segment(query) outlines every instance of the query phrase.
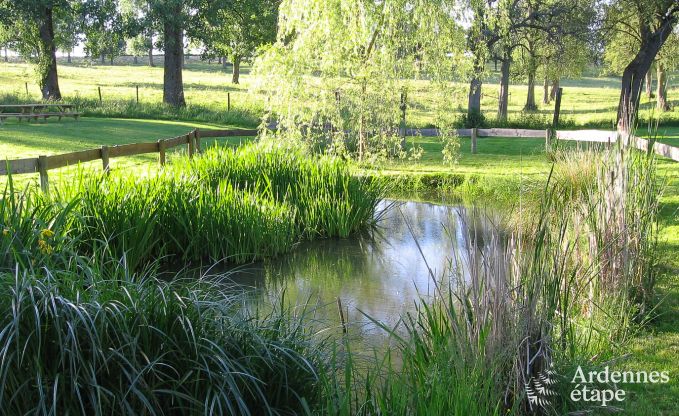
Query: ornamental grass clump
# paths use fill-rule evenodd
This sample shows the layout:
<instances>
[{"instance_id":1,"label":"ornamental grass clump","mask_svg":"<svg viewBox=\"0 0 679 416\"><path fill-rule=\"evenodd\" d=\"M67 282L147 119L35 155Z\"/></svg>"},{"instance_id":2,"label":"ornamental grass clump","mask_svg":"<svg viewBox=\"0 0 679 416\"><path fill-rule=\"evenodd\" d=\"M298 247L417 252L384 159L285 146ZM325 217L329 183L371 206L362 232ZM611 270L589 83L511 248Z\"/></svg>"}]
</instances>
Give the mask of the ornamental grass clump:
<instances>
[{"instance_id":1,"label":"ornamental grass clump","mask_svg":"<svg viewBox=\"0 0 679 416\"><path fill-rule=\"evenodd\" d=\"M70 270L27 270L18 266L15 272L0 272L0 350L3 358L0 362L0 405L4 414L77 414L100 415L124 414L175 415L278 415L302 413L317 400L320 391L318 372L323 371L325 364L319 350L299 321L286 311L277 310L264 316L249 312L239 298L227 295L203 282L164 282L149 276L135 276L122 266L99 269L95 260L74 259L74 263L87 264Z\"/></svg>"}]
</instances>

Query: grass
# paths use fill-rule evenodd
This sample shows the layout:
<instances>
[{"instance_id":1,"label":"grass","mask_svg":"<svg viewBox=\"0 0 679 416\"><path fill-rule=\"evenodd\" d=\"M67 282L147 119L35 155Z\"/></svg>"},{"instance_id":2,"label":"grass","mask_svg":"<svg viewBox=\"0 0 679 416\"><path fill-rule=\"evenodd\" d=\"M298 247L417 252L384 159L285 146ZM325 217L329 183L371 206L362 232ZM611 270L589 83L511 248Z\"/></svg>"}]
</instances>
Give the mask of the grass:
<instances>
[{"instance_id":1,"label":"grass","mask_svg":"<svg viewBox=\"0 0 679 416\"><path fill-rule=\"evenodd\" d=\"M257 414L296 414L304 411L320 392L318 373L325 364L309 335L289 314L275 313L265 316L249 314L237 297L226 295L205 283L167 282L144 276L130 276L125 268L103 271L95 260L71 258L80 267L69 270L27 270L20 268L13 273L0 272L0 308L6 312L0 320L0 346L4 357L0 366L0 403L7 414L216 414L246 415Z\"/></svg>"},{"instance_id":2,"label":"grass","mask_svg":"<svg viewBox=\"0 0 679 416\"><path fill-rule=\"evenodd\" d=\"M5 251L8 258L17 247L38 247L42 252L59 251L58 247L40 236L41 230L35 228L36 222L56 238L77 238L79 253L96 253L103 246L112 251L114 258L124 258L131 270L138 270L147 263L159 259L186 264L191 263L226 261L240 263L286 253L300 240L324 237L346 237L372 224L376 207L383 194L383 186L373 179L354 176L345 162L329 158L315 158L282 151L268 151L255 145L233 149L213 147L189 162L186 158L159 171L152 170L146 175L129 175L121 171L105 175L82 171L70 180L55 183L49 196L44 196L31 187L17 197L11 178L2 200L2 223L9 243Z\"/></svg>"}]
</instances>

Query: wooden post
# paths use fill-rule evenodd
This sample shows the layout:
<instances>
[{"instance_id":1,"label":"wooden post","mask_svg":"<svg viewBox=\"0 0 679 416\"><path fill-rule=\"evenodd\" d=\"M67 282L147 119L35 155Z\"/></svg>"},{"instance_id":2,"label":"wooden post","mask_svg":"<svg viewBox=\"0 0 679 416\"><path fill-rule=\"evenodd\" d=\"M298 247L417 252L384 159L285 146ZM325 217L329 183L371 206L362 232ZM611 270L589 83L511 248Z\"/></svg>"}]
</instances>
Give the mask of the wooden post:
<instances>
[{"instance_id":1,"label":"wooden post","mask_svg":"<svg viewBox=\"0 0 679 416\"><path fill-rule=\"evenodd\" d=\"M195 149L197 153L200 153L201 151L200 138L200 133L199 129L195 129L193 133L194 133L195 143Z\"/></svg>"},{"instance_id":2,"label":"wooden post","mask_svg":"<svg viewBox=\"0 0 679 416\"><path fill-rule=\"evenodd\" d=\"M136 85L136 103L139 104L139 85Z\"/></svg>"},{"instance_id":3,"label":"wooden post","mask_svg":"<svg viewBox=\"0 0 679 416\"><path fill-rule=\"evenodd\" d=\"M476 128L472 128L471 131L471 153L476 155L477 151L477 145L478 129Z\"/></svg>"},{"instance_id":4,"label":"wooden post","mask_svg":"<svg viewBox=\"0 0 679 416\"><path fill-rule=\"evenodd\" d=\"M46 156L39 156L38 161L38 166L40 177L40 186L43 192L48 193L49 191L48 165Z\"/></svg>"},{"instance_id":5,"label":"wooden post","mask_svg":"<svg viewBox=\"0 0 679 416\"><path fill-rule=\"evenodd\" d=\"M102 97L101 88L102 87L98 86L98 93L100 104L101 106L102 102Z\"/></svg>"},{"instance_id":6,"label":"wooden post","mask_svg":"<svg viewBox=\"0 0 679 416\"><path fill-rule=\"evenodd\" d=\"M230 92L227 92L227 111L230 112L231 110L231 101Z\"/></svg>"},{"instance_id":7,"label":"wooden post","mask_svg":"<svg viewBox=\"0 0 679 416\"><path fill-rule=\"evenodd\" d=\"M401 120L399 130L399 134L401 138L401 147L405 149L406 141L406 122L407 100L407 93L404 91L402 91L400 101Z\"/></svg>"},{"instance_id":8,"label":"wooden post","mask_svg":"<svg viewBox=\"0 0 679 416\"><path fill-rule=\"evenodd\" d=\"M192 158L194 153L194 143L192 138L192 134L189 134L185 136L188 146L188 154L189 158Z\"/></svg>"},{"instance_id":9,"label":"wooden post","mask_svg":"<svg viewBox=\"0 0 679 416\"><path fill-rule=\"evenodd\" d=\"M548 152L551 150L551 140L552 130L548 128L548 129L545 130L545 151Z\"/></svg>"},{"instance_id":10,"label":"wooden post","mask_svg":"<svg viewBox=\"0 0 679 416\"><path fill-rule=\"evenodd\" d=\"M164 166L166 162L166 146L165 139L159 139L158 142L159 160L159 164L160 166Z\"/></svg>"},{"instance_id":11,"label":"wooden post","mask_svg":"<svg viewBox=\"0 0 679 416\"><path fill-rule=\"evenodd\" d=\"M554 113L552 127L555 131L558 127L561 103L563 88L560 87L556 92Z\"/></svg>"},{"instance_id":12,"label":"wooden post","mask_svg":"<svg viewBox=\"0 0 679 416\"><path fill-rule=\"evenodd\" d=\"M29 82L25 82L25 88L27 97L29 96L28 83Z\"/></svg>"},{"instance_id":13,"label":"wooden post","mask_svg":"<svg viewBox=\"0 0 679 416\"><path fill-rule=\"evenodd\" d=\"M104 173L108 174L110 170L109 159L109 147L107 146L102 146L101 149L101 156L103 167Z\"/></svg>"}]
</instances>

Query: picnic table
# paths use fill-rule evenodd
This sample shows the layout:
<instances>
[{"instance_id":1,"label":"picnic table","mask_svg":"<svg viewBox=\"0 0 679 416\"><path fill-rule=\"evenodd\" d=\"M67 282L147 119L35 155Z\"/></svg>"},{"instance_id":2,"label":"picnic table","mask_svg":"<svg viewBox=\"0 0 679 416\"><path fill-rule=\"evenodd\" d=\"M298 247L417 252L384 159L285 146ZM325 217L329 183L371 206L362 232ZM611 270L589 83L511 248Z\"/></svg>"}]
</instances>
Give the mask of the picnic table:
<instances>
[{"instance_id":1,"label":"picnic table","mask_svg":"<svg viewBox=\"0 0 679 416\"><path fill-rule=\"evenodd\" d=\"M41 118L45 120L50 117L58 117L60 121L62 117L73 117L77 120L81 114L73 110L75 106L71 104L57 103L36 103L32 104L16 104L0 105L0 125L6 118L16 117L20 122L23 118L29 121L32 119L37 120Z\"/></svg>"}]
</instances>

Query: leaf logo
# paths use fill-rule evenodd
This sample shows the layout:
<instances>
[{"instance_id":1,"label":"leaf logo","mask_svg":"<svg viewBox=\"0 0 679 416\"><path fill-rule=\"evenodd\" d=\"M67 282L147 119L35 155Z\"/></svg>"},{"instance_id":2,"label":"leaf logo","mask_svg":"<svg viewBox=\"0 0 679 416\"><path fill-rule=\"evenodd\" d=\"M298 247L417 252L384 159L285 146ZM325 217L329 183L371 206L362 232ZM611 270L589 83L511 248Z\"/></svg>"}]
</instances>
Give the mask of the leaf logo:
<instances>
[{"instance_id":1,"label":"leaf logo","mask_svg":"<svg viewBox=\"0 0 679 416\"><path fill-rule=\"evenodd\" d=\"M547 409L552 407L551 398L558 394L550 387L558 382L555 380L556 372L551 369L541 371L536 377L531 377L525 385L526 394L531 410L538 408Z\"/></svg>"}]
</instances>

